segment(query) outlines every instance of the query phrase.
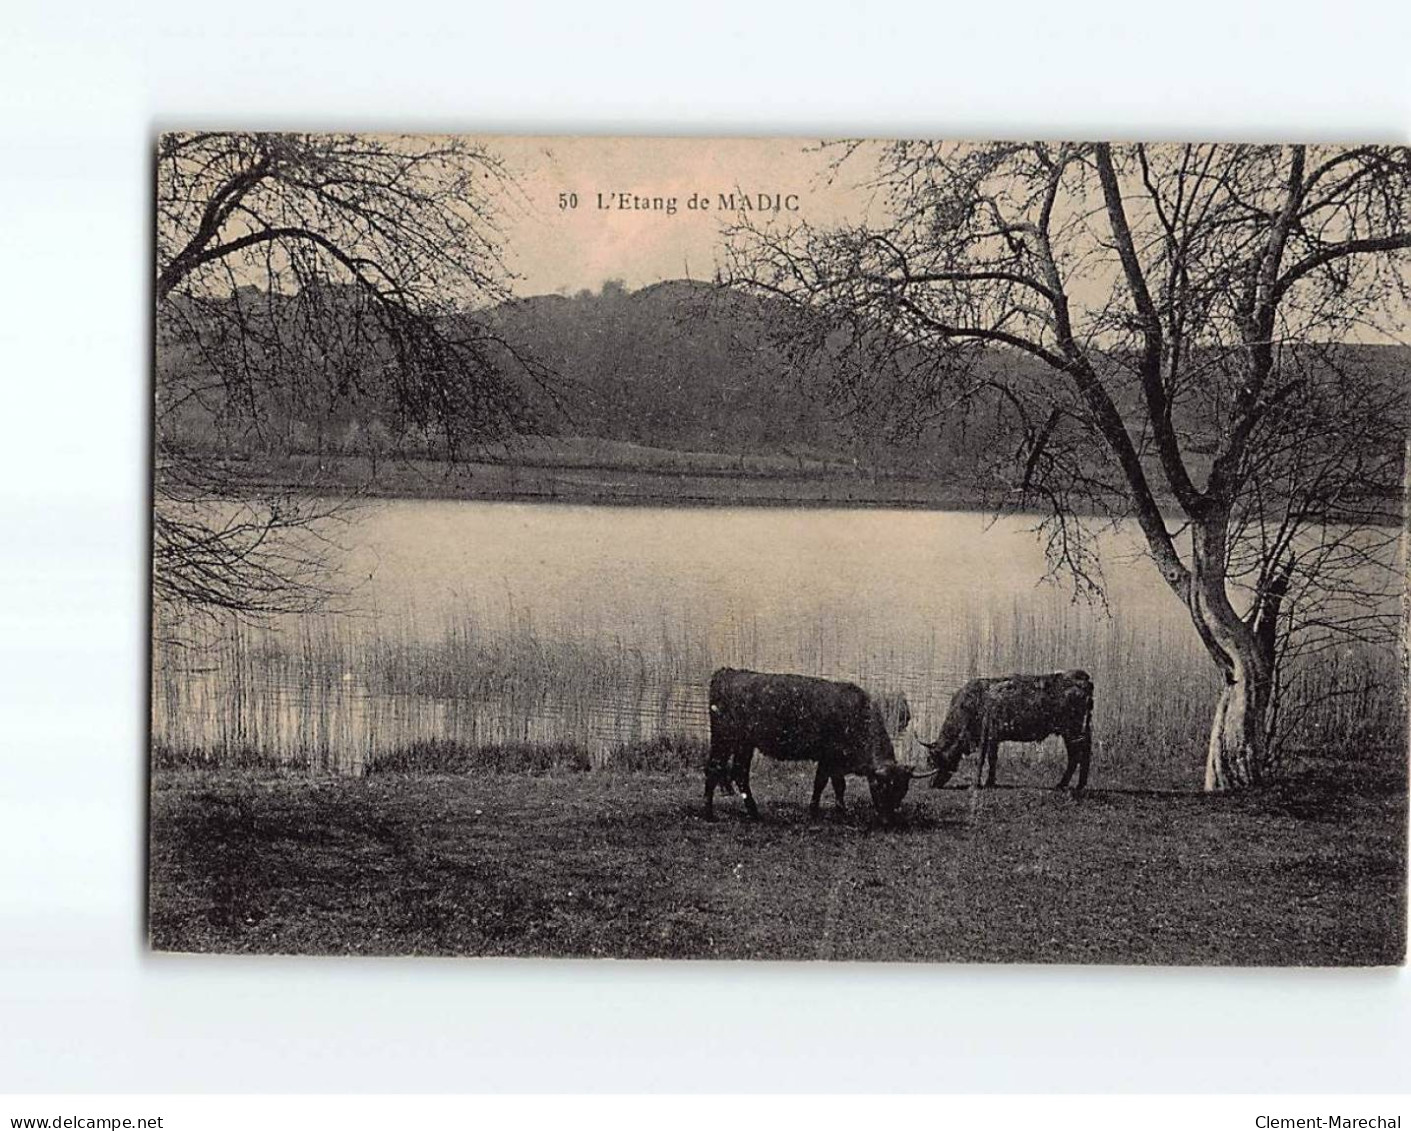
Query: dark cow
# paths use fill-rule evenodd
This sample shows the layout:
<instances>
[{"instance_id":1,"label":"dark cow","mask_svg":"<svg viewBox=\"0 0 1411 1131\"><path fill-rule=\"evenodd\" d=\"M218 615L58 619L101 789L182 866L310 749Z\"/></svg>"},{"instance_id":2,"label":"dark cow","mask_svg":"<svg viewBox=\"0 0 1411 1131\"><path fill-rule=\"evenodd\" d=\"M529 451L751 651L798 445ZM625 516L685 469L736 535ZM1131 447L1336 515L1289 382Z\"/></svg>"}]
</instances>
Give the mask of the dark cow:
<instances>
[{"instance_id":1,"label":"dark cow","mask_svg":"<svg viewBox=\"0 0 1411 1131\"><path fill-rule=\"evenodd\" d=\"M930 751L930 762L938 771L932 786L937 788L954 774L965 754L978 749L977 787L988 763L984 785L994 786L998 748L1003 741L1040 742L1052 734L1063 737L1069 763L1056 788L1065 788L1078 770L1077 790L1086 786L1091 756L1092 678L1083 670L1073 670L1045 675L1017 675L975 679L966 683L954 695L936 742L922 744Z\"/></svg>"},{"instance_id":2,"label":"dark cow","mask_svg":"<svg viewBox=\"0 0 1411 1131\"><path fill-rule=\"evenodd\" d=\"M710 752L705 775L705 811L707 819L714 820L713 798L717 785L731 793L732 783L740 789L748 816L758 818L758 810L748 784L754 750L776 760L817 762L810 813L817 816L824 787L831 780L839 810L844 808L845 774L866 775L874 807L885 821L890 819L904 798L915 771L898 764L878 704L855 684L794 675L770 674L723 668L714 673L709 688Z\"/></svg>"}]
</instances>

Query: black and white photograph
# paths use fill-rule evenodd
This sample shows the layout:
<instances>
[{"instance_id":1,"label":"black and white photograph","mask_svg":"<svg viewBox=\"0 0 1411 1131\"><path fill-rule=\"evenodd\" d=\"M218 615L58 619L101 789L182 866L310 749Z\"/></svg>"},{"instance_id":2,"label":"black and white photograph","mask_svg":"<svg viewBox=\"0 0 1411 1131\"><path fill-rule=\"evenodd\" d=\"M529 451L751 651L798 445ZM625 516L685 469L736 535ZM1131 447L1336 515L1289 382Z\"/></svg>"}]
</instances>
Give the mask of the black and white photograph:
<instances>
[{"instance_id":1,"label":"black and white photograph","mask_svg":"<svg viewBox=\"0 0 1411 1131\"><path fill-rule=\"evenodd\" d=\"M1411 149L1390 145L556 137L214 131L162 133L155 142L149 940L156 951L244 954L575 957L1163 965L1386 966L1405 962L1407 790L1406 499L1411 241Z\"/></svg>"}]
</instances>

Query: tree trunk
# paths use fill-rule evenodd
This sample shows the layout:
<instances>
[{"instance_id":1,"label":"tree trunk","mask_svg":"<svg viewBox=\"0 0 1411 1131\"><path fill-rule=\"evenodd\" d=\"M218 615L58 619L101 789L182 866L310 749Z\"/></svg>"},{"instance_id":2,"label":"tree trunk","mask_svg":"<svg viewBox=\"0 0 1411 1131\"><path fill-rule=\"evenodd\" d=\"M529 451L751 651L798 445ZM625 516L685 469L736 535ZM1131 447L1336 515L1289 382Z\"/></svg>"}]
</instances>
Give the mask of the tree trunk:
<instances>
[{"instance_id":1,"label":"tree trunk","mask_svg":"<svg viewBox=\"0 0 1411 1131\"><path fill-rule=\"evenodd\" d=\"M1225 791L1260 784L1266 765L1266 717L1269 706L1273 669L1272 633L1258 632L1232 608L1226 588L1226 542L1228 529L1227 514L1214 513L1193 526L1193 563L1189 601L1192 618L1210 655L1225 678L1216 706L1207 751L1204 787L1207 792Z\"/></svg>"},{"instance_id":2,"label":"tree trunk","mask_svg":"<svg viewBox=\"0 0 1411 1131\"><path fill-rule=\"evenodd\" d=\"M1266 753L1265 715L1268 709L1268 682L1259 680L1245 664L1236 663L1237 674L1228 674L1217 701L1207 752L1204 787L1207 792L1227 791L1259 784L1265 767Z\"/></svg>"}]
</instances>

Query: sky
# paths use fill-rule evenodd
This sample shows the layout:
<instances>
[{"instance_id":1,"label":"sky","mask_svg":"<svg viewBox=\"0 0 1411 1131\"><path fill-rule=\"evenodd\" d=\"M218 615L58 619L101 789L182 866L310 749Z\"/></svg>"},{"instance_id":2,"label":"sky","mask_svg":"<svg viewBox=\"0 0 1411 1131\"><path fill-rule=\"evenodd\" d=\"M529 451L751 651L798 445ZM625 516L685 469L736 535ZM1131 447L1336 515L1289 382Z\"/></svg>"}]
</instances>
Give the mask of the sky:
<instances>
[{"instance_id":1,"label":"sky","mask_svg":"<svg viewBox=\"0 0 1411 1131\"><path fill-rule=\"evenodd\" d=\"M521 295L598 291L606 280L621 280L630 290L673 278L709 279L714 275L723 227L736 220L742 196L748 196L755 221L827 225L868 214L872 193L862 185L869 167L863 159L849 160L841 178L829 178L829 167L837 151L819 152L817 142L794 139L512 138L479 138L504 160L519 189L503 198L501 213L509 268L518 276L514 290Z\"/></svg>"},{"instance_id":2,"label":"sky","mask_svg":"<svg viewBox=\"0 0 1411 1131\"><path fill-rule=\"evenodd\" d=\"M499 201L507 265L514 274L513 291L520 296L600 290L605 281L618 280L631 291L667 279L713 279L723 241L722 229L738 219L742 198L747 198L753 223L807 223L819 227L884 219L885 207L868 183L877 168L866 146L835 168L843 148L800 138L515 137L490 135L475 138L504 161L514 186ZM1393 299L1390 322L1339 331L1344 340L1378 342L1402 338L1411 319L1406 303ZM1100 307L1114 281L1115 263L1067 279L1070 297Z\"/></svg>"}]
</instances>

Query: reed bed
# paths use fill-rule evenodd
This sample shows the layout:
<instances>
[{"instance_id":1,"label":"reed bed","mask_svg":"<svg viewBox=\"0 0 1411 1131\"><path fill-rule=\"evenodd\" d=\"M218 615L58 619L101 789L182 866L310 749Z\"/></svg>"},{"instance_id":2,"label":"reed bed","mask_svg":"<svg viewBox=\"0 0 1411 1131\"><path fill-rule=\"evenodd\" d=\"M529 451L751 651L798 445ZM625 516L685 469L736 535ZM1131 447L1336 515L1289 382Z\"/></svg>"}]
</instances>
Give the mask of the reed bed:
<instances>
[{"instance_id":1,"label":"reed bed","mask_svg":"<svg viewBox=\"0 0 1411 1131\"><path fill-rule=\"evenodd\" d=\"M1131 786L1189 785L1198 780L1218 679L1191 628L1177 617L1102 612L1027 593L981 606L969 605L907 640L837 620L795 625L789 634L765 631L749 616L664 625L648 635L605 637L520 621L491 631L464 617L431 632L400 619L315 615L264 628L232 621L200 620L167 629L153 650L152 731L154 765L348 774L669 769L703 763L708 737L706 687L712 669L723 664L854 679L875 691L906 694L913 717L910 735L930 739L940 726L951 693L972 675L1084 667L1095 681L1095 780ZM1395 653L1365 646L1323 655L1291 672L1283 715L1285 748L1351 757L1405 744L1406 720ZM1043 750L1006 755L1003 777L1056 774L1062 759L1055 739ZM918 762L923 753L903 735L898 756Z\"/></svg>"}]
</instances>

